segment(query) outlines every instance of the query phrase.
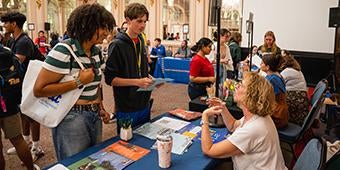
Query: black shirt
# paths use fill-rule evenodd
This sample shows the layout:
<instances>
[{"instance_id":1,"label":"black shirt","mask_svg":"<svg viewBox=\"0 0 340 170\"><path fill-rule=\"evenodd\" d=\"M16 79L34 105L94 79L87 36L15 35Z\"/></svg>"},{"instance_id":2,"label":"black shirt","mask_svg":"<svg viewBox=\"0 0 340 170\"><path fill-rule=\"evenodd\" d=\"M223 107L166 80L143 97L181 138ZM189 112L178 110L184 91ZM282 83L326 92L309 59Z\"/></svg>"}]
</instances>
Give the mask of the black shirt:
<instances>
[{"instance_id":1,"label":"black shirt","mask_svg":"<svg viewBox=\"0 0 340 170\"><path fill-rule=\"evenodd\" d=\"M24 62L25 67L27 68L28 66L29 60L33 59L34 51L34 45L32 41L27 35L28 34L22 33L14 42L11 47L12 52L15 54L19 54L25 56L26 56L26 58Z\"/></svg>"},{"instance_id":2,"label":"black shirt","mask_svg":"<svg viewBox=\"0 0 340 170\"><path fill-rule=\"evenodd\" d=\"M135 49L134 43L126 33L118 33L117 38L110 44L108 54L108 58L104 74L105 76L105 82L109 85L111 85L112 80L116 77L131 79L138 78L148 77L148 68L147 57L142 36L138 36L140 41L136 45L137 49ZM135 112L144 109L148 106L151 94L151 92L136 92L139 87L135 86L123 86L121 87L115 86L113 87L116 106L116 111L127 112ZM139 57L136 53L141 55L140 60L140 67L138 64ZM142 48L138 47L141 45ZM139 50L142 49L142 51Z\"/></svg>"}]
</instances>

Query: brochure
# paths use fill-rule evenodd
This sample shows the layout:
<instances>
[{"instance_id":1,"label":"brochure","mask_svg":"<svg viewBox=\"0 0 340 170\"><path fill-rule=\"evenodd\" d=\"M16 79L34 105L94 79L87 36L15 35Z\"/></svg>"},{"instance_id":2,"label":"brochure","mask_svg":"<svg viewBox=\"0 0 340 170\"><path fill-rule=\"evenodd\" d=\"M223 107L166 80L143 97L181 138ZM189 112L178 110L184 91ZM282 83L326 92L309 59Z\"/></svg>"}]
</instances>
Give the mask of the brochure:
<instances>
[{"instance_id":1,"label":"brochure","mask_svg":"<svg viewBox=\"0 0 340 170\"><path fill-rule=\"evenodd\" d=\"M54 166L49 168L48 170L70 170L62 164L58 164L54 165Z\"/></svg>"},{"instance_id":2,"label":"brochure","mask_svg":"<svg viewBox=\"0 0 340 170\"><path fill-rule=\"evenodd\" d=\"M158 134L163 132L167 130L171 130L171 132L174 132L174 130L164 127L160 126L156 124L150 123L145 123L145 124L135 130L134 129L134 133L136 133L143 136L153 140L156 140L156 138Z\"/></svg>"},{"instance_id":3,"label":"brochure","mask_svg":"<svg viewBox=\"0 0 340 170\"><path fill-rule=\"evenodd\" d=\"M82 159L67 167L71 170L78 170L97 169L114 169L121 170L127 166L134 162L134 161L118 154L108 150L103 149L83 159Z\"/></svg>"},{"instance_id":4,"label":"brochure","mask_svg":"<svg viewBox=\"0 0 340 170\"><path fill-rule=\"evenodd\" d=\"M130 159L134 161L136 161L138 160L149 153L151 151L149 150L144 148L128 143L121 140L119 140L119 141L107 147L106 150L111 151L112 151Z\"/></svg>"},{"instance_id":5,"label":"brochure","mask_svg":"<svg viewBox=\"0 0 340 170\"><path fill-rule=\"evenodd\" d=\"M170 114L183 119L188 120L188 121L197 119L201 117L202 115L202 113L201 112L197 112L185 110L180 108L177 108L177 109L169 111Z\"/></svg>"},{"instance_id":6,"label":"brochure","mask_svg":"<svg viewBox=\"0 0 340 170\"><path fill-rule=\"evenodd\" d=\"M176 131L179 130L184 127L188 125L189 124L191 123L189 122L173 118L167 117L162 117L162 118L152 123L153 124L158 125L163 127L172 129Z\"/></svg>"},{"instance_id":7,"label":"brochure","mask_svg":"<svg viewBox=\"0 0 340 170\"><path fill-rule=\"evenodd\" d=\"M196 125L192 123L184 127L177 131L177 132L181 134L192 138L194 142L195 141L200 141L201 139L201 127ZM217 131L213 129L210 129L210 131L213 143L216 143L221 141L227 138L227 134L228 135L226 130L219 130Z\"/></svg>"},{"instance_id":8,"label":"brochure","mask_svg":"<svg viewBox=\"0 0 340 170\"><path fill-rule=\"evenodd\" d=\"M153 78L152 81L153 79L153 84L146 88L139 88L138 87L137 92L142 91L151 91L155 89L158 85L163 84L167 82L172 82L173 80L174 79L166 78Z\"/></svg>"},{"instance_id":9,"label":"brochure","mask_svg":"<svg viewBox=\"0 0 340 170\"><path fill-rule=\"evenodd\" d=\"M189 137L176 133L172 133L171 135L173 139L173 144L171 152L175 154L181 155L185 152L186 152L189 146L191 146L192 142L192 139ZM152 149L157 149L157 140L154 145L153 144Z\"/></svg>"},{"instance_id":10,"label":"brochure","mask_svg":"<svg viewBox=\"0 0 340 170\"><path fill-rule=\"evenodd\" d=\"M138 160L150 152L150 150L141 147L122 141L118 141L103 149L95 153L91 154L91 155L80 160L67 167L71 170L100 169L115 169L120 170L125 168L125 167Z\"/></svg>"}]
</instances>

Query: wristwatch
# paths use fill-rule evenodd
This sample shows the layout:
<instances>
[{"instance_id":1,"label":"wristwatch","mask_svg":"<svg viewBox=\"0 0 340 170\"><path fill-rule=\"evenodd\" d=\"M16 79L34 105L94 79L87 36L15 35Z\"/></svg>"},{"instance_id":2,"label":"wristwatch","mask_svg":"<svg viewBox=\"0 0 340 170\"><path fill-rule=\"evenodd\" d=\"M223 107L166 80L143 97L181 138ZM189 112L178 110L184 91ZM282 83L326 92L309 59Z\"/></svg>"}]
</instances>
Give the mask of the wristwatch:
<instances>
[{"instance_id":1,"label":"wristwatch","mask_svg":"<svg viewBox=\"0 0 340 170\"><path fill-rule=\"evenodd\" d=\"M82 89L84 86L80 80L79 77L74 77L76 82L77 87L78 89Z\"/></svg>"}]
</instances>

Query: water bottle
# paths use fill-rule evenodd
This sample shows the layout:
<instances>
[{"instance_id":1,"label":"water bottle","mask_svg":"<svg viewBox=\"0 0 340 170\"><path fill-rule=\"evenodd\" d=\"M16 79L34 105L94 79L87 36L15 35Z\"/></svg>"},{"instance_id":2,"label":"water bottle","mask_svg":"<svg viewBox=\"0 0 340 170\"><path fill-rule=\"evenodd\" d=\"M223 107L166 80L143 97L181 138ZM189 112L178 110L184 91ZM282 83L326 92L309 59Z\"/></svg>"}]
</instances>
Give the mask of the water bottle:
<instances>
[{"instance_id":1,"label":"water bottle","mask_svg":"<svg viewBox=\"0 0 340 170\"><path fill-rule=\"evenodd\" d=\"M159 167L162 168L169 168L171 164L171 153L173 142L172 136L170 131L165 131L160 134L157 135L157 147L158 153Z\"/></svg>"},{"instance_id":2,"label":"water bottle","mask_svg":"<svg viewBox=\"0 0 340 170\"><path fill-rule=\"evenodd\" d=\"M243 62L240 62L240 64L238 70L238 80L242 80L243 78Z\"/></svg>"}]
</instances>

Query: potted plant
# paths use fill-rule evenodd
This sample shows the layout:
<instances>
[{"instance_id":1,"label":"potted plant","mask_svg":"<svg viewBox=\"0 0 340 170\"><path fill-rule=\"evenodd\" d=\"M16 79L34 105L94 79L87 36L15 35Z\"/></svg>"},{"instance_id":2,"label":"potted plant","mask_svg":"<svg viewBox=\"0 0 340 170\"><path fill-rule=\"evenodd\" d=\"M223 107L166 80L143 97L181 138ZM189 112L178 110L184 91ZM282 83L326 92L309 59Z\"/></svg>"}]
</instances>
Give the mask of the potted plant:
<instances>
[{"instance_id":1,"label":"potted plant","mask_svg":"<svg viewBox=\"0 0 340 170\"><path fill-rule=\"evenodd\" d=\"M132 133L132 129L131 127L132 123L132 119L128 118L124 119L120 119L118 122L118 123L120 127L120 138L125 141L127 141L131 139L133 135Z\"/></svg>"}]
</instances>

